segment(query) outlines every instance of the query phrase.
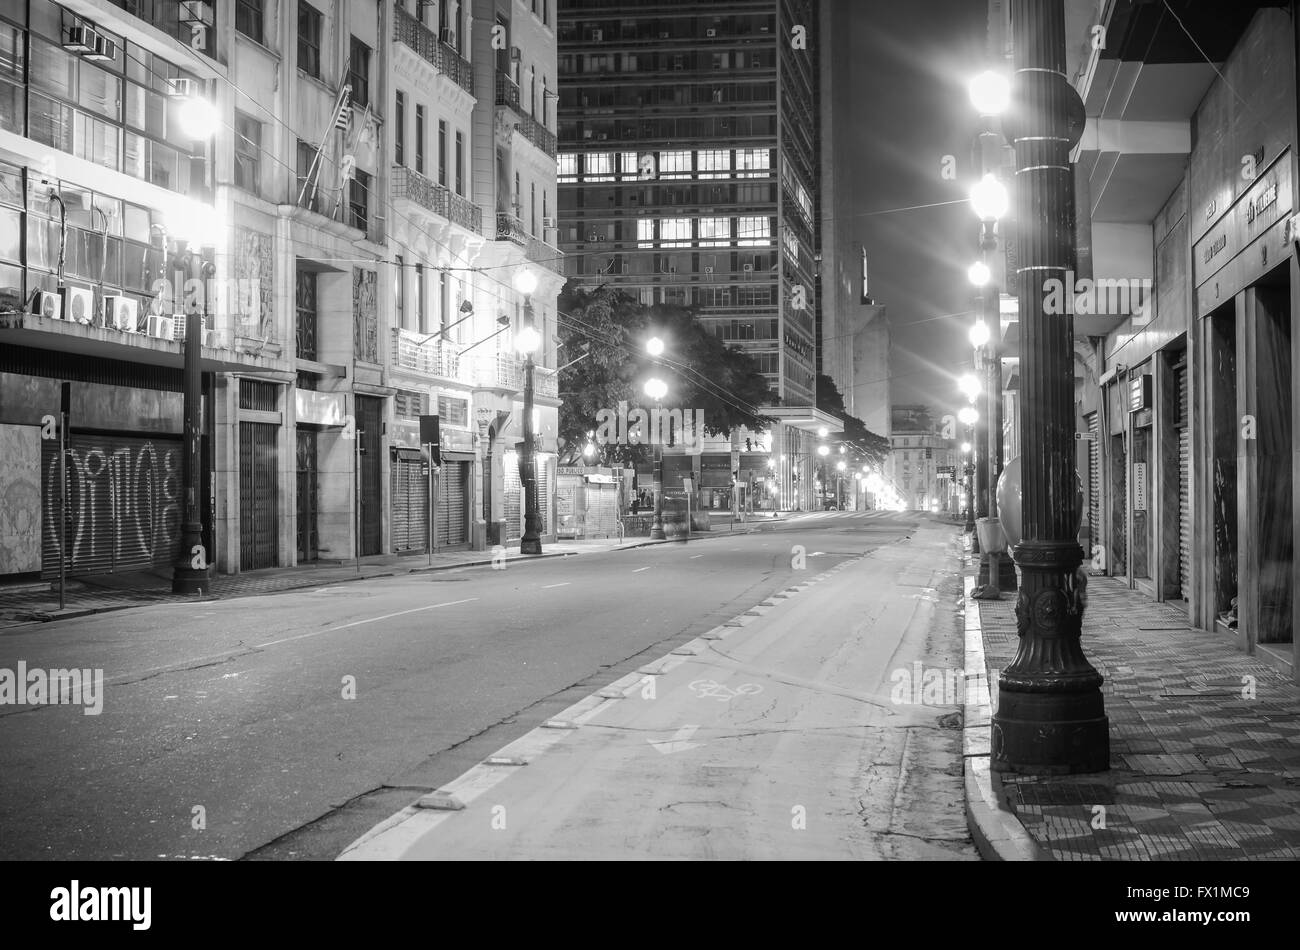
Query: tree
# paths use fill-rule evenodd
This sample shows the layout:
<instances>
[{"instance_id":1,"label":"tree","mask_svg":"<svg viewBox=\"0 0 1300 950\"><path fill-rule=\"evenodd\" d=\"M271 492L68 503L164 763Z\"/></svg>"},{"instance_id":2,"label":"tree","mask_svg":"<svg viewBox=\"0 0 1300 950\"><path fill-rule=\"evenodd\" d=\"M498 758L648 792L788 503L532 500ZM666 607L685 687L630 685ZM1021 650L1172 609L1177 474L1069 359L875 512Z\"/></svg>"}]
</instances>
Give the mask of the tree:
<instances>
[{"instance_id":1,"label":"tree","mask_svg":"<svg viewBox=\"0 0 1300 950\"><path fill-rule=\"evenodd\" d=\"M841 418L844 431L842 439L866 461L882 467L889 453L889 442L887 438L870 431L860 419L847 413L842 396L832 377L819 373L816 378L817 408Z\"/></svg>"},{"instance_id":2,"label":"tree","mask_svg":"<svg viewBox=\"0 0 1300 950\"><path fill-rule=\"evenodd\" d=\"M620 401L630 407L650 408L642 387L646 379L656 374L670 386L663 407L702 411L705 431L712 435L727 434L739 425L763 429L768 423L758 408L771 399L766 380L748 354L730 348L704 330L690 309L674 306L648 306L610 284L583 291L570 282L560 297L560 363L570 363L559 373L561 456L570 464L580 458L597 426L600 411L617 412ZM631 463L650 456L648 445L602 445L601 458L607 462ZM658 362L646 352L645 341L657 334L668 347Z\"/></svg>"}]
</instances>

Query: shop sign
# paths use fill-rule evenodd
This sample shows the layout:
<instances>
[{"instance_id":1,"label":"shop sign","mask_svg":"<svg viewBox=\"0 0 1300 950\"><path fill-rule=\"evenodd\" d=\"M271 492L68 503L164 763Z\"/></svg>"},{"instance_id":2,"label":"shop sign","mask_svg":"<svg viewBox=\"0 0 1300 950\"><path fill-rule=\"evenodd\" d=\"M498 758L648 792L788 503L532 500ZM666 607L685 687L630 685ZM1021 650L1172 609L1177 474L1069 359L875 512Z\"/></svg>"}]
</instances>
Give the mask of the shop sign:
<instances>
[{"instance_id":1,"label":"shop sign","mask_svg":"<svg viewBox=\"0 0 1300 950\"><path fill-rule=\"evenodd\" d=\"M1133 467L1133 511L1147 511L1147 462L1134 462Z\"/></svg>"}]
</instances>

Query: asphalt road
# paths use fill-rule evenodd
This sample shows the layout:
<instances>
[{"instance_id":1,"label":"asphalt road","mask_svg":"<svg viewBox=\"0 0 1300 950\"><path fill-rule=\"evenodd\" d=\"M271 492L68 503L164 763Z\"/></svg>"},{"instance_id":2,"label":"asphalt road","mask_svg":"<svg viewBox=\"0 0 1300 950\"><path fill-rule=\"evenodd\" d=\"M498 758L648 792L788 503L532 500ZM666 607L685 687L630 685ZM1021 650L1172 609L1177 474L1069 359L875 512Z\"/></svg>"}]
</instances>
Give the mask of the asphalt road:
<instances>
[{"instance_id":1,"label":"asphalt road","mask_svg":"<svg viewBox=\"0 0 1300 950\"><path fill-rule=\"evenodd\" d=\"M440 572L189 606L153 606L34 627L0 636L0 668L103 668L105 681L103 713L89 717L77 706L0 706L0 858L154 859L331 858L367 828L587 694L751 606L800 577L879 546L902 542L916 527L915 517L831 513L744 535L595 555ZM807 571L792 568L793 546L805 547Z\"/></svg>"}]
</instances>

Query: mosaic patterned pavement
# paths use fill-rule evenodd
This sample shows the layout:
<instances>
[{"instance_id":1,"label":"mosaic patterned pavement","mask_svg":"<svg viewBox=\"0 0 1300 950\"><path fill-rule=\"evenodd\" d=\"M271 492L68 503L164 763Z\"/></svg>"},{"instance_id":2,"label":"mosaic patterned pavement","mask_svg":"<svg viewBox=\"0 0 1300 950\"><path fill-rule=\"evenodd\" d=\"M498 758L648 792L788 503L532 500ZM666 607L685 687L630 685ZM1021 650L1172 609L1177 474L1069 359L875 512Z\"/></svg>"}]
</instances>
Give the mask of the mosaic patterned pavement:
<instances>
[{"instance_id":1,"label":"mosaic patterned pavement","mask_svg":"<svg viewBox=\"0 0 1300 950\"><path fill-rule=\"evenodd\" d=\"M1084 651L1105 679L1103 691L1111 729L1111 772L1099 776L1001 776L1007 803L1045 851L1057 860L1294 860L1300 857L1300 690L1278 671L1241 652L1219 636L1192 628L1183 610L1155 602L1109 578L1091 578L1084 627ZM995 710L997 672L1014 658L1017 641L1013 598L979 604Z\"/></svg>"}]
</instances>

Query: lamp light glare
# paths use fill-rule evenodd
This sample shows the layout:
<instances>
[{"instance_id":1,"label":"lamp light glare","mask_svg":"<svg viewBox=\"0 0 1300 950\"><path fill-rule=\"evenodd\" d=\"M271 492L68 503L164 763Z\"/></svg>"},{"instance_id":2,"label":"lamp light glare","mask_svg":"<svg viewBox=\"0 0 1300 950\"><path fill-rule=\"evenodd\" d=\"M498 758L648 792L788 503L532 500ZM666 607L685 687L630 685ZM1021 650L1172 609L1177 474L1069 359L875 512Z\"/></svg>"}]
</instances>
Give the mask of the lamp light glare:
<instances>
[{"instance_id":1,"label":"lamp light glare","mask_svg":"<svg viewBox=\"0 0 1300 950\"><path fill-rule=\"evenodd\" d=\"M968 85L968 91L971 103L981 116L996 116L1006 111L1010 103L1011 90L1009 81L1005 75L993 70L986 70L973 78Z\"/></svg>"},{"instance_id":2,"label":"lamp light glare","mask_svg":"<svg viewBox=\"0 0 1300 950\"><path fill-rule=\"evenodd\" d=\"M977 216L983 221L995 221L1005 216L1009 205L1009 199L1006 187L990 172L984 176L972 189L970 197L971 205Z\"/></svg>"}]
</instances>

